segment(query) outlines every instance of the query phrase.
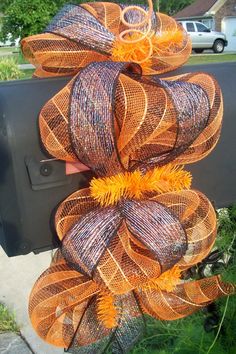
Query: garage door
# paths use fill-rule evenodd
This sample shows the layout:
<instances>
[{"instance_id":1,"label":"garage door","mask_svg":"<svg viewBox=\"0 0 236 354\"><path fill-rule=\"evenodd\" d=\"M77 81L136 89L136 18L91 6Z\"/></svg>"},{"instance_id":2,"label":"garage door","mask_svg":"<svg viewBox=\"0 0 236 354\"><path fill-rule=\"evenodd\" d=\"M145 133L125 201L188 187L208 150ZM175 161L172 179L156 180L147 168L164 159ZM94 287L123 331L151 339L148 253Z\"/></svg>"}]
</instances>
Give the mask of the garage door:
<instances>
[{"instance_id":1,"label":"garage door","mask_svg":"<svg viewBox=\"0 0 236 354\"><path fill-rule=\"evenodd\" d=\"M228 41L228 46L224 49L227 51L236 51L236 17L225 17L222 21L222 32L224 32Z\"/></svg>"}]
</instances>

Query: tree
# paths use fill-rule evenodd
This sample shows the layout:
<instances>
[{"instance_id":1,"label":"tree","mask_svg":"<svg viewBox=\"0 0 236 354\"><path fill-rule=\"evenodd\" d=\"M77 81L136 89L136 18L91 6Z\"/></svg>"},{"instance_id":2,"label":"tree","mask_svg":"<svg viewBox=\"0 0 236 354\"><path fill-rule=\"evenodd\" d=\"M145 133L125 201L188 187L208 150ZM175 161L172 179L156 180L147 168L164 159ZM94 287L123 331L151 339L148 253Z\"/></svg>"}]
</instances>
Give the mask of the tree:
<instances>
[{"instance_id":1,"label":"tree","mask_svg":"<svg viewBox=\"0 0 236 354\"><path fill-rule=\"evenodd\" d=\"M20 0L0 0L0 12L3 12L4 16L2 20L2 26L0 34L0 40L5 40L11 33L12 40L39 33L43 31L51 19L64 4L73 2L78 4L84 2L95 1L97 0ZM160 11L170 15L172 15L180 10L194 1L195 0L153 0L155 9L160 8ZM142 4L147 4L147 0L109 0L116 2L133 4L137 3Z\"/></svg>"},{"instance_id":2,"label":"tree","mask_svg":"<svg viewBox=\"0 0 236 354\"><path fill-rule=\"evenodd\" d=\"M47 25L58 10L66 1L60 0L55 1L47 0L4 0L4 4L3 9L4 16L2 20L2 25L0 37L4 41L10 33L13 40L19 37L22 38L26 36L42 32L42 31Z\"/></svg>"},{"instance_id":3,"label":"tree","mask_svg":"<svg viewBox=\"0 0 236 354\"><path fill-rule=\"evenodd\" d=\"M196 0L177 0L179 1L173 0L154 0L154 4L156 5L156 9L159 3L160 12L166 13L167 14L171 16L173 15L187 6L194 2Z\"/></svg>"},{"instance_id":4,"label":"tree","mask_svg":"<svg viewBox=\"0 0 236 354\"><path fill-rule=\"evenodd\" d=\"M12 3L12 0L1 0L0 5L0 13L4 13L9 5Z\"/></svg>"}]
</instances>

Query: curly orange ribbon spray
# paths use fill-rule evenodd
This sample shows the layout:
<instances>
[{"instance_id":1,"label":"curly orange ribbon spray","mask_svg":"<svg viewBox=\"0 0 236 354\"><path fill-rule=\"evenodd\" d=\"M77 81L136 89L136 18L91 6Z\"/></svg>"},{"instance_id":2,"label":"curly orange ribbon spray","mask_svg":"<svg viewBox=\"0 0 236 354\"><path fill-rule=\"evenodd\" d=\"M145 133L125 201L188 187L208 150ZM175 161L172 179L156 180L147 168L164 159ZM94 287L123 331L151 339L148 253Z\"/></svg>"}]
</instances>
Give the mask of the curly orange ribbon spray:
<instances>
[{"instance_id":1,"label":"curly orange ribbon spray","mask_svg":"<svg viewBox=\"0 0 236 354\"><path fill-rule=\"evenodd\" d=\"M153 52L153 45L150 37L150 33L152 28L151 18L153 14L153 5L152 0L147 0L148 2L149 8L148 12L140 7L136 6L129 6L123 9L121 16L121 20L123 24L130 28L123 31L119 34L119 39L121 42L130 44L139 47L141 46L144 39L148 39L149 48L150 46L148 53L142 53L147 56L142 59L136 58L135 62L141 64L148 61L151 56L152 56ZM129 11L137 11L141 12L144 16L144 18L141 22L137 23L128 23L125 19L125 14ZM135 39L131 36L126 39L127 35L131 34L141 34L141 37L139 36ZM148 26L143 33L143 31L139 29L146 25Z\"/></svg>"},{"instance_id":2,"label":"curly orange ribbon spray","mask_svg":"<svg viewBox=\"0 0 236 354\"><path fill-rule=\"evenodd\" d=\"M152 0L148 0L149 7L148 11L138 6L128 6L124 8L121 14L121 21L128 29L123 30L119 35L117 40L116 40L112 49L112 60L117 61L132 61L141 65L145 73L151 72L152 62L152 58L156 55L158 56L161 51L165 51L169 47L171 43L178 45L185 40L184 39L183 33L180 28L177 27L171 30L163 30L162 28L159 35L152 28L153 5ZM144 18L140 22L130 23L125 19L125 15L131 11L139 12Z\"/></svg>"}]
</instances>

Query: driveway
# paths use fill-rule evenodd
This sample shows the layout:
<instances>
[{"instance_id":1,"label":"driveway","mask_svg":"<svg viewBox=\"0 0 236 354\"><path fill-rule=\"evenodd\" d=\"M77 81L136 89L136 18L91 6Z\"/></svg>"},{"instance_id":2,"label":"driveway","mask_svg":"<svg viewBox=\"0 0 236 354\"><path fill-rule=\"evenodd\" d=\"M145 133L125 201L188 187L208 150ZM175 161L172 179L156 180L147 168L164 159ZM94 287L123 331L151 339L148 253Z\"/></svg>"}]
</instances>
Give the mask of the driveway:
<instances>
[{"instance_id":1,"label":"driveway","mask_svg":"<svg viewBox=\"0 0 236 354\"><path fill-rule=\"evenodd\" d=\"M29 321L27 308L28 304L28 299L32 286L40 274L49 266L51 258L51 252L45 252L38 255L31 254L23 256L8 258L0 246L0 271L1 277L0 298L0 302L4 304L15 314L17 323L20 326L22 335L25 339L29 346L35 354L63 354L63 349L53 347L41 340L34 331Z\"/></svg>"}]
</instances>

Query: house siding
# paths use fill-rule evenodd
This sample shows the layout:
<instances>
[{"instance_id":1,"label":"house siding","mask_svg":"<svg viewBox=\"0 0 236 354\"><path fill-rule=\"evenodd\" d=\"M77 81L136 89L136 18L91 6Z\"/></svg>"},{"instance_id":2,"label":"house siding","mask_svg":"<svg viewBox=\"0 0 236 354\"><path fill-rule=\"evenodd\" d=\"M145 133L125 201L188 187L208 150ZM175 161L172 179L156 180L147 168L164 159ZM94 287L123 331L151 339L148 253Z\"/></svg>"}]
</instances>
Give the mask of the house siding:
<instances>
[{"instance_id":1,"label":"house siding","mask_svg":"<svg viewBox=\"0 0 236 354\"><path fill-rule=\"evenodd\" d=\"M227 0L224 5L216 12L215 17L215 30L218 31L222 31L222 26L221 28L222 20L223 18L227 16L236 16L236 0Z\"/></svg>"}]
</instances>

